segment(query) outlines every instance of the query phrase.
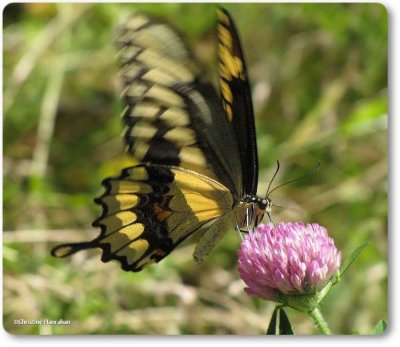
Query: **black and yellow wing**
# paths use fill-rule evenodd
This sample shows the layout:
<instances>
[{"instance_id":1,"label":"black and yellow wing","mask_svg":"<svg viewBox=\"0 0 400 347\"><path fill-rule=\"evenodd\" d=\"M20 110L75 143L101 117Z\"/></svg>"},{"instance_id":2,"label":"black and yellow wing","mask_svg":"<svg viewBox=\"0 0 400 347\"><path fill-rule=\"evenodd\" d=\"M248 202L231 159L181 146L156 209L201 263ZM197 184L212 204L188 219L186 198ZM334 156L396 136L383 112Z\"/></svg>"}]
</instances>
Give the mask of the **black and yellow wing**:
<instances>
[{"instance_id":1,"label":"black and yellow wing","mask_svg":"<svg viewBox=\"0 0 400 347\"><path fill-rule=\"evenodd\" d=\"M79 243L63 244L53 249L53 255L60 257L68 256L80 250L99 247L103 250L102 261L118 260L125 271L140 271L146 266L162 259L167 255L180 243L195 233L206 234L208 238L216 227L223 234L227 229L220 227L227 222L231 223L230 214L233 202L231 193L221 184L216 181L195 172L178 167L154 164L143 164L124 169L118 177L105 179L103 183L106 192L95 201L103 206L102 216L94 222L94 226L100 227L100 235L92 241ZM211 240L203 241L206 250L197 249L196 256L197 260L201 261L207 252L207 246Z\"/></svg>"},{"instance_id":2,"label":"black and yellow wing","mask_svg":"<svg viewBox=\"0 0 400 347\"><path fill-rule=\"evenodd\" d=\"M232 127L226 117L219 97L213 86L205 79L205 75L179 35L170 26L141 15L135 15L117 31L116 45L120 49L121 75L124 85L123 95L126 106L123 116L125 128L124 138L128 152L140 161L160 164L173 165L189 169L216 179L227 187L239 198L242 193L242 168L239 152L239 146Z\"/></svg>"},{"instance_id":3,"label":"black and yellow wing","mask_svg":"<svg viewBox=\"0 0 400 347\"><path fill-rule=\"evenodd\" d=\"M226 115L232 126L239 144L239 151L242 169L242 180L245 194L251 195L255 195L257 191L258 177L258 163L257 148L255 126L251 94L245 60L241 47L239 37L233 21L229 13L224 8L219 8L218 13L218 43L220 86L221 96L223 105Z\"/></svg>"},{"instance_id":4,"label":"black and yellow wing","mask_svg":"<svg viewBox=\"0 0 400 347\"><path fill-rule=\"evenodd\" d=\"M59 245L53 251L53 255L63 257L80 250L99 247L103 250L102 261L118 260L125 271L139 271L148 264L159 261L167 255L182 241L192 237L198 241L193 255L196 261L201 262L217 242L235 224L234 211L242 196L254 192L257 185L257 156L250 98L243 59L237 35L232 23L225 11L220 11L218 29L220 58L221 96L205 78L204 74L179 35L170 26L140 14L133 16L117 30L116 44L119 50L121 69L120 75L124 85L123 96L126 106L122 116L124 127L124 141L127 151L143 164L123 170L118 177L106 179L103 183L106 192L95 201L103 207L102 215L92 224L101 230L100 235L92 241ZM237 75L230 67L230 60L242 67ZM231 98L227 93L228 89L233 93ZM245 93L241 97L235 93Z\"/></svg>"}]
</instances>

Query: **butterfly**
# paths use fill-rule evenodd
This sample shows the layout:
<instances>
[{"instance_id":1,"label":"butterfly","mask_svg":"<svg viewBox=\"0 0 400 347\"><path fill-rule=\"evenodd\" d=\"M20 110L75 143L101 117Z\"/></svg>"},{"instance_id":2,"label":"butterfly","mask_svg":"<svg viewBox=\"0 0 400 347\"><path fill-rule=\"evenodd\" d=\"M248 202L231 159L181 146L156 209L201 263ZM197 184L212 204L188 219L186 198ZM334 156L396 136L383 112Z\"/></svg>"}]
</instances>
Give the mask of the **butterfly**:
<instances>
[{"instance_id":1,"label":"butterfly","mask_svg":"<svg viewBox=\"0 0 400 347\"><path fill-rule=\"evenodd\" d=\"M256 195L258 180L258 162L254 115L246 66L237 31L230 15L225 9L219 7L217 24L219 69L219 94L209 81L178 33L168 25L141 14L135 14L117 30L116 40L121 64L120 75L124 85L123 96L126 107L122 117L125 129L123 138L128 153L137 159L141 164L126 168L117 176L105 179L102 184L105 188L105 193L94 201L102 207L102 215L94 221L93 226L100 228L100 234L92 241L59 245L51 251L55 257L64 257L81 250L102 248L102 262L113 260L119 261L123 270L137 272L150 264L161 261L182 242L189 239L197 242L192 256L200 264L229 229L248 230L255 227L270 210L272 205L268 196L261 198Z\"/></svg>"}]
</instances>

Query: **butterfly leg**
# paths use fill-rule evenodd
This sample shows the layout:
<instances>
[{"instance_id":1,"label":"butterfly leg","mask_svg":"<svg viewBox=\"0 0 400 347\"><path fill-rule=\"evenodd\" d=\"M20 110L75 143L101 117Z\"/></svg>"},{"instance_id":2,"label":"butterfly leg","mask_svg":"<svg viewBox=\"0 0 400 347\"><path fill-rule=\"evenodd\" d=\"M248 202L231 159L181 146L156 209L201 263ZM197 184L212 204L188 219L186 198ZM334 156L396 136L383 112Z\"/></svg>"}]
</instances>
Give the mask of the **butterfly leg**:
<instances>
[{"instance_id":1,"label":"butterfly leg","mask_svg":"<svg viewBox=\"0 0 400 347\"><path fill-rule=\"evenodd\" d=\"M244 241L244 239L242 235L242 232L246 232L242 230L237 226L239 225L235 225L235 229L238 233L242 241Z\"/></svg>"},{"instance_id":2,"label":"butterfly leg","mask_svg":"<svg viewBox=\"0 0 400 347\"><path fill-rule=\"evenodd\" d=\"M276 226L276 225L270 213L268 211L267 213L268 217L274 226L275 228Z\"/></svg>"},{"instance_id":3,"label":"butterfly leg","mask_svg":"<svg viewBox=\"0 0 400 347\"><path fill-rule=\"evenodd\" d=\"M248 227L250 223L249 213L249 209L246 209L246 215L245 213L246 217L246 224L245 222L246 227Z\"/></svg>"}]
</instances>

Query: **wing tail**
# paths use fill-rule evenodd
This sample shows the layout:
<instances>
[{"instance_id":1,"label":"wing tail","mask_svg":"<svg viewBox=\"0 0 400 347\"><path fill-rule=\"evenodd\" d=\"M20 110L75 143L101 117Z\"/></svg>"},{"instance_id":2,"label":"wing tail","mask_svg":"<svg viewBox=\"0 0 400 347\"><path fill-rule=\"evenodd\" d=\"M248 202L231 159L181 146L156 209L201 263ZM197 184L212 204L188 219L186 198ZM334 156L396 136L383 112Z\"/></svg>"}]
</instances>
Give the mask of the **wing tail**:
<instances>
[{"instance_id":1,"label":"wing tail","mask_svg":"<svg viewBox=\"0 0 400 347\"><path fill-rule=\"evenodd\" d=\"M91 242L71 243L61 244L55 247L51 250L51 255L58 258L63 258L69 256L78 252L82 250L85 250L96 247L96 246L92 240Z\"/></svg>"}]
</instances>

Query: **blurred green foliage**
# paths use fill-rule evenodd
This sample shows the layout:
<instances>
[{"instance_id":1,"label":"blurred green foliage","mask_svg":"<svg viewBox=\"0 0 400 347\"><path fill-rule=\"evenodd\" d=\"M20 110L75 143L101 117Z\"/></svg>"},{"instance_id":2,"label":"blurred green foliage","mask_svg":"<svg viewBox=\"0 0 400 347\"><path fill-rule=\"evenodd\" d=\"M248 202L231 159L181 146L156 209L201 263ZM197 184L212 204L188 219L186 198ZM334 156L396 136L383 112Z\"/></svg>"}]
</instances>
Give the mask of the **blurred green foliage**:
<instances>
[{"instance_id":1,"label":"blurred green foliage","mask_svg":"<svg viewBox=\"0 0 400 347\"><path fill-rule=\"evenodd\" d=\"M136 9L158 16L171 23L184 34L212 79L216 77L215 4L81 4L15 3L7 6L3 14L3 131L4 327L12 334L82 334L86 333L155 334L263 334L275 305L247 298L236 270L236 256L239 240L235 233L230 233L219 245L204 265L196 266L191 258L192 246L181 247L164 261L138 274L122 272L117 264L101 264L98 252L79 254L67 260L53 259L48 252L56 242L84 240L97 234L90 226L100 211L91 201L101 193L100 181L107 176L114 175L130 161L122 154L119 89L112 38L114 29L121 17ZM387 318L387 108L387 75L388 33L387 12L381 4L355 4L226 4L237 24L247 59L256 113L260 168L259 194L265 191L278 158L282 166L278 179L282 182L303 175L319 161L323 166L318 174L280 189L272 197L274 202L286 207L275 211L275 219L316 221L328 228L344 258L365 240L371 243L324 301L322 311L336 334L372 334L377 321ZM287 311L297 334L315 333L312 322L301 314ZM71 320L71 325L43 326L13 324L18 318Z\"/></svg>"}]
</instances>

